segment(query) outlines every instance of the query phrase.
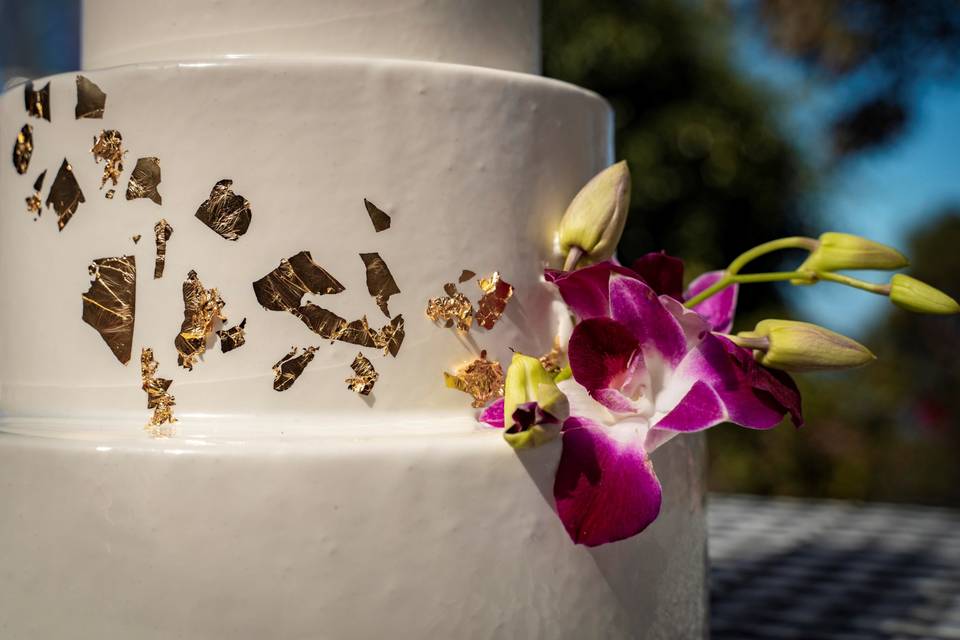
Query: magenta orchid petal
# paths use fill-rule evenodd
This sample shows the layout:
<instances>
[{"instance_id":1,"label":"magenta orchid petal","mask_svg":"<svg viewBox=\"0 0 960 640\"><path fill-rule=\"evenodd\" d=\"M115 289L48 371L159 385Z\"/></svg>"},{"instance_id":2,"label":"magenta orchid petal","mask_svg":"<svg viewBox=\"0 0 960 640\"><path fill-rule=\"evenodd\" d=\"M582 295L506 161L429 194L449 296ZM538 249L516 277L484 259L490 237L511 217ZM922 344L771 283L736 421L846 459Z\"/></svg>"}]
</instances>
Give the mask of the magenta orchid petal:
<instances>
[{"instance_id":1,"label":"magenta orchid petal","mask_svg":"<svg viewBox=\"0 0 960 640\"><path fill-rule=\"evenodd\" d=\"M607 409L615 414L622 414L627 415L635 413L637 409L635 403L628 397L616 389L607 388L594 390L590 395L594 399Z\"/></svg>"},{"instance_id":2,"label":"magenta orchid petal","mask_svg":"<svg viewBox=\"0 0 960 640\"><path fill-rule=\"evenodd\" d=\"M717 393L707 383L697 380L677 406L656 423L656 428L684 432L690 432L702 430L722 422L726 419L725 407Z\"/></svg>"},{"instance_id":3,"label":"magenta orchid petal","mask_svg":"<svg viewBox=\"0 0 960 640\"><path fill-rule=\"evenodd\" d=\"M629 329L647 354L649 349L655 349L673 368L680 362L688 351L686 334L677 318L665 308L656 294L650 287L641 281L615 275L610 278L610 305L611 317Z\"/></svg>"},{"instance_id":4,"label":"magenta orchid petal","mask_svg":"<svg viewBox=\"0 0 960 640\"><path fill-rule=\"evenodd\" d=\"M544 274L546 281L555 284L558 288L561 296L571 311L581 320L592 318L609 316L609 281L611 273L615 273L634 278L638 276L631 270L608 260L573 271L565 272L547 269Z\"/></svg>"},{"instance_id":5,"label":"magenta orchid petal","mask_svg":"<svg viewBox=\"0 0 960 640\"><path fill-rule=\"evenodd\" d=\"M621 442L611 437L608 429L590 421L572 417L566 420L562 428L563 444L561 457L554 484L554 495L558 514L568 534L575 543L594 546L627 538L645 529L658 515L661 504L661 486L641 442Z\"/></svg>"},{"instance_id":6,"label":"magenta orchid petal","mask_svg":"<svg viewBox=\"0 0 960 640\"><path fill-rule=\"evenodd\" d=\"M634 356L637 352L639 345L636 339L628 329L614 320L607 318L592 318L581 322L575 326L568 345L568 357L574 379L591 393L597 390L619 386L637 365Z\"/></svg>"},{"instance_id":7,"label":"magenta orchid petal","mask_svg":"<svg viewBox=\"0 0 960 640\"><path fill-rule=\"evenodd\" d=\"M535 425L548 424L557 424L560 422L552 414L542 409L536 401L531 401L517 406L512 416L511 425L508 430L508 433L518 433L527 430Z\"/></svg>"},{"instance_id":8,"label":"magenta orchid petal","mask_svg":"<svg viewBox=\"0 0 960 640\"><path fill-rule=\"evenodd\" d=\"M504 404L505 402L503 398L499 398L481 412L478 418L479 421L487 424L492 427L499 428L504 428Z\"/></svg>"},{"instance_id":9,"label":"magenta orchid petal","mask_svg":"<svg viewBox=\"0 0 960 640\"><path fill-rule=\"evenodd\" d=\"M693 309L708 320L713 331L727 333L731 331L738 297L738 285L734 284L694 306ZM690 299L710 287L723 277L724 271L711 271L703 274L691 282L683 299Z\"/></svg>"},{"instance_id":10,"label":"magenta orchid petal","mask_svg":"<svg viewBox=\"0 0 960 640\"><path fill-rule=\"evenodd\" d=\"M677 299L682 299L683 264L682 260L668 255L664 252L656 252L646 254L633 262L631 269L659 295L667 295Z\"/></svg>"}]
</instances>

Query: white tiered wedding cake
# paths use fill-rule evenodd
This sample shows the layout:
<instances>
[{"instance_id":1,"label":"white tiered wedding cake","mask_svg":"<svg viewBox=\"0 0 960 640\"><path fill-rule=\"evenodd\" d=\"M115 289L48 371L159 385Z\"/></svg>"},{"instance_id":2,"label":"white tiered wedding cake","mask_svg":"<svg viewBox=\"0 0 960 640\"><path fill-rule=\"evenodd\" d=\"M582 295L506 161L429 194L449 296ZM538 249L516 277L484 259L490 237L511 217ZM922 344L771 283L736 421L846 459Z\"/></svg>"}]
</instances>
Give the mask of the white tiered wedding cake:
<instances>
[{"instance_id":1,"label":"white tiered wedding cake","mask_svg":"<svg viewBox=\"0 0 960 640\"><path fill-rule=\"evenodd\" d=\"M558 327L553 293L541 274L555 256L552 234L566 205L584 182L611 161L611 109L593 93L539 76L538 0L166 0L87 0L84 4L83 69L12 88L0 100L0 131L14 158L0 166L0 505L0 636L7 638L549 638L693 638L704 633L705 540L701 437L677 438L654 455L666 499L659 520L635 538L594 549L573 545L556 516L550 491L560 443L517 453L493 430L478 424L469 396L444 387L443 376L486 349L489 360L508 363L511 347L535 354L549 351ZM463 272L501 274L515 289L509 308L492 328L463 335L430 322L423 309ZM466 277L460 287L471 295L480 291Z\"/></svg>"}]
</instances>

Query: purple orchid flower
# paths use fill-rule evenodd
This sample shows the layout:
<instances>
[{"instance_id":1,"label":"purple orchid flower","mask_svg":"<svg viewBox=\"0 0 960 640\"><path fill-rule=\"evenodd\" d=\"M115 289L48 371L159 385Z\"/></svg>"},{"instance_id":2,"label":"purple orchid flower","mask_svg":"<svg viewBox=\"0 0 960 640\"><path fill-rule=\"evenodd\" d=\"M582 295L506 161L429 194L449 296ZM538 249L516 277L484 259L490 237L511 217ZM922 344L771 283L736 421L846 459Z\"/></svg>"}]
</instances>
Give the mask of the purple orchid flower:
<instances>
[{"instance_id":1,"label":"purple orchid flower","mask_svg":"<svg viewBox=\"0 0 960 640\"><path fill-rule=\"evenodd\" d=\"M636 271L607 262L569 273L546 275L559 286L563 298L581 321L572 332L568 352L573 379L558 383L569 403L570 416L562 426L562 452L553 490L559 515L573 541L592 546L627 538L645 529L658 516L662 492L649 456L653 451L678 433L698 431L728 421L750 428L767 429L777 425L788 412L797 426L802 422L799 393L790 376L758 365L750 352L711 332L728 326L732 320L736 293L700 308L704 314L685 308L676 296L660 294ZM709 278L703 276L695 284L709 287ZM678 290L660 280L658 286Z\"/></svg>"}]
</instances>

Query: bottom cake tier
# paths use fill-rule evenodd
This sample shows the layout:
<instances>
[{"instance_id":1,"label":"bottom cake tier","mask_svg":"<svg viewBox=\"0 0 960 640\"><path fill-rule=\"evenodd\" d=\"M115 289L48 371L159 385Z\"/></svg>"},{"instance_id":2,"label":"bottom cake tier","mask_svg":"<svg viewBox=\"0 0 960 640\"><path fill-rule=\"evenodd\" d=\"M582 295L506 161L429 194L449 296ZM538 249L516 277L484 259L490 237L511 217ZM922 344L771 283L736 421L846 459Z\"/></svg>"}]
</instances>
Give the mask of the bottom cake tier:
<instances>
[{"instance_id":1,"label":"bottom cake tier","mask_svg":"<svg viewBox=\"0 0 960 640\"><path fill-rule=\"evenodd\" d=\"M129 428L8 421L0 426L0 549L0 638L195 639L512 638L697 638L704 634L706 558L702 435L678 437L652 455L663 486L664 504L660 518L640 536L594 549L573 545L553 511L552 480L560 449L558 443L517 454L496 433L461 418L440 424L403 418L391 427L293 424L280 428L192 424L171 440L151 440Z\"/></svg>"}]
</instances>

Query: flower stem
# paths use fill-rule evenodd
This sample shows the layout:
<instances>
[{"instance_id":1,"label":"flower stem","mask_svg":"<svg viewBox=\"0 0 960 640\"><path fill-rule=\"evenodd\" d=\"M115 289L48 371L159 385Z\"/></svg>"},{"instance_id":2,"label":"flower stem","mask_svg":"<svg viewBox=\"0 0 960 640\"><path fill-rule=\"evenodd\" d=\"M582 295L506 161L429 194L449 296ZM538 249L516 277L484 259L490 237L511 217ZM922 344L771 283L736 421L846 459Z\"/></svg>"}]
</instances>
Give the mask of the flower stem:
<instances>
[{"instance_id":1,"label":"flower stem","mask_svg":"<svg viewBox=\"0 0 960 640\"><path fill-rule=\"evenodd\" d=\"M775 282L789 280L813 280L813 275L807 271L798 270L796 271L775 272L751 274L732 275L728 273L713 285L685 302L686 308L691 308L733 284L745 283Z\"/></svg>"},{"instance_id":2,"label":"flower stem","mask_svg":"<svg viewBox=\"0 0 960 640\"><path fill-rule=\"evenodd\" d=\"M800 236L792 236L778 239L761 244L743 253L731 262L726 271L731 275L737 275L741 269L753 260L759 257L779 250L788 249L804 249L810 251L816 250L818 242L812 238Z\"/></svg>"},{"instance_id":3,"label":"flower stem","mask_svg":"<svg viewBox=\"0 0 960 640\"><path fill-rule=\"evenodd\" d=\"M583 256L584 252L580 247L572 246L569 250L564 264L563 271L565 272L572 271Z\"/></svg>"},{"instance_id":4,"label":"flower stem","mask_svg":"<svg viewBox=\"0 0 960 640\"><path fill-rule=\"evenodd\" d=\"M890 284L877 284L864 281L844 275L831 272L817 272L815 276L817 279L835 282L880 295L889 296L891 289Z\"/></svg>"}]
</instances>

